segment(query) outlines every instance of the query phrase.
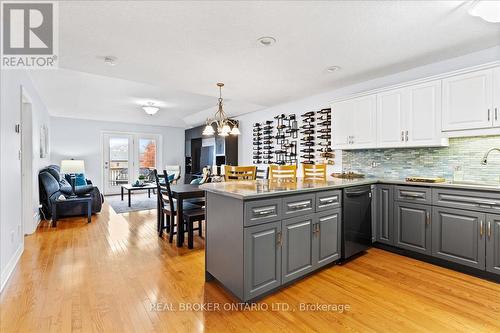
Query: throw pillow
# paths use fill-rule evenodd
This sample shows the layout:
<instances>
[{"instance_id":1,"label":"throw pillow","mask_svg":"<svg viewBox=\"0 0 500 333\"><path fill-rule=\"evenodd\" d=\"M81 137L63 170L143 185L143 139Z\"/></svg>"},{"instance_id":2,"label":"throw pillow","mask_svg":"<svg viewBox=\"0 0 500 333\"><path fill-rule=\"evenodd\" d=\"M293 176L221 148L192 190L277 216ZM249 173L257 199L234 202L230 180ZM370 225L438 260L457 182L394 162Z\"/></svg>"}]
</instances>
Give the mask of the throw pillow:
<instances>
[{"instance_id":1,"label":"throw pillow","mask_svg":"<svg viewBox=\"0 0 500 333\"><path fill-rule=\"evenodd\" d=\"M87 185L86 179L84 174L82 173L78 174L75 174L75 187L78 186L83 186Z\"/></svg>"},{"instance_id":2,"label":"throw pillow","mask_svg":"<svg viewBox=\"0 0 500 333\"><path fill-rule=\"evenodd\" d=\"M168 175L168 179L169 183L172 183L174 179L175 175L176 174L170 174L172 175Z\"/></svg>"},{"instance_id":3,"label":"throw pillow","mask_svg":"<svg viewBox=\"0 0 500 333\"><path fill-rule=\"evenodd\" d=\"M193 179L190 183L191 184L196 185L200 184L200 180L201 182L202 178L195 178L197 179Z\"/></svg>"}]
</instances>

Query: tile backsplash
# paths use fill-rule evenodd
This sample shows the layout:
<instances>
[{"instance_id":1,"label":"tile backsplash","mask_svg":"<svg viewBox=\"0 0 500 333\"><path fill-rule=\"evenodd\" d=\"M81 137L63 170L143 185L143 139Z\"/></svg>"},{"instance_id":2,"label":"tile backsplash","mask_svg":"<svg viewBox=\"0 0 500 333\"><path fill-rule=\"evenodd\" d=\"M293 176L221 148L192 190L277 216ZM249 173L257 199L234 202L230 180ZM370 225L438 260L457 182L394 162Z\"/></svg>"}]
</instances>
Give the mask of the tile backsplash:
<instances>
[{"instance_id":1,"label":"tile backsplash","mask_svg":"<svg viewBox=\"0 0 500 333\"><path fill-rule=\"evenodd\" d=\"M481 160L486 151L495 147L500 148L500 136L487 136L485 137L451 138L449 142L449 147L431 148L409 148L343 151L342 156L343 170L359 172L370 176L390 178L402 178L410 176L443 177L447 179L453 179L453 175L456 168L463 171L463 180L467 181L500 182L500 152L494 151L490 153L487 165L482 165Z\"/></svg>"}]
</instances>

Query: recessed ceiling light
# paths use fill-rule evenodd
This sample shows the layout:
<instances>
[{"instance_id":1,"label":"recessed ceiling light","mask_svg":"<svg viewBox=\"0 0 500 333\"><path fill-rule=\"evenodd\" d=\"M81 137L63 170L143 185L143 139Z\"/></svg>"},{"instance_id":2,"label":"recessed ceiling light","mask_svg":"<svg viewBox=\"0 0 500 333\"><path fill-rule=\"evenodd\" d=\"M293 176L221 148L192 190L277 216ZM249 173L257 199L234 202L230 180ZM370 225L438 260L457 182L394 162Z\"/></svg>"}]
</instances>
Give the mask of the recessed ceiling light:
<instances>
[{"instance_id":1,"label":"recessed ceiling light","mask_svg":"<svg viewBox=\"0 0 500 333\"><path fill-rule=\"evenodd\" d=\"M266 36L267 37L262 37L258 39L257 40L257 41L259 45L267 47L271 46L276 43L276 39L274 37Z\"/></svg>"},{"instance_id":2,"label":"recessed ceiling light","mask_svg":"<svg viewBox=\"0 0 500 333\"><path fill-rule=\"evenodd\" d=\"M116 64L117 58L113 56L105 56L104 59L104 63L110 66L115 66Z\"/></svg>"},{"instance_id":3,"label":"recessed ceiling light","mask_svg":"<svg viewBox=\"0 0 500 333\"><path fill-rule=\"evenodd\" d=\"M339 66L331 66L326 69L326 70L328 73L332 73L340 70L342 68Z\"/></svg>"}]
</instances>

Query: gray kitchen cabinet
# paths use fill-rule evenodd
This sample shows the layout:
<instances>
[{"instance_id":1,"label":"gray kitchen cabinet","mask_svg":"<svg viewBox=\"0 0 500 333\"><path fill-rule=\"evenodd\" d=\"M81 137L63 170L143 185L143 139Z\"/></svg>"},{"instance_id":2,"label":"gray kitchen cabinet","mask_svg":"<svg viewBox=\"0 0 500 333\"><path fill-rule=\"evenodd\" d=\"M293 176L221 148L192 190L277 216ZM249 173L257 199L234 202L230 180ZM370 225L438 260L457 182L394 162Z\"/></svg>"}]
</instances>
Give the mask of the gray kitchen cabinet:
<instances>
[{"instance_id":1,"label":"gray kitchen cabinet","mask_svg":"<svg viewBox=\"0 0 500 333\"><path fill-rule=\"evenodd\" d=\"M375 194L375 199L374 201L376 205L375 215L376 223L376 238L378 242L392 245L394 244L393 217L393 207L394 203L393 196L393 186L389 185L377 184Z\"/></svg>"},{"instance_id":2,"label":"gray kitchen cabinet","mask_svg":"<svg viewBox=\"0 0 500 333\"><path fill-rule=\"evenodd\" d=\"M244 228L244 299L251 299L256 297L281 285L281 259L282 249L280 245L282 239L281 234L282 230L280 221Z\"/></svg>"},{"instance_id":3,"label":"gray kitchen cabinet","mask_svg":"<svg viewBox=\"0 0 500 333\"><path fill-rule=\"evenodd\" d=\"M341 223L342 219L341 214L341 208L318 214L317 215L313 230L314 267L317 268L328 264L340 259L341 251Z\"/></svg>"},{"instance_id":4,"label":"gray kitchen cabinet","mask_svg":"<svg viewBox=\"0 0 500 333\"><path fill-rule=\"evenodd\" d=\"M282 221L282 236L280 241L282 250L282 283L288 282L306 274L312 271L314 263L313 252L313 225L315 222L315 214L302 216L288 219Z\"/></svg>"},{"instance_id":5,"label":"gray kitchen cabinet","mask_svg":"<svg viewBox=\"0 0 500 333\"><path fill-rule=\"evenodd\" d=\"M500 274L500 215L488 214L486 218L487 222L486 233L487 233L486 244L486 270L493 273Z\"/></svg>"},{"instance_id":6,"label":"gray kitchen cabinet","mask_svg":"<svg viewBox=\"0 0 500 333\"><path fill-rule=\"evenodd\" d=\"M484 270L485 268L485 224L486 214L478 212L449 208L438 207L433 207L432 234L432 255L439 258L464 265Z\"/></svg>"},{"instance_id":7,"label":"gray kitchen cabinet","mask_svg":"<svg viewBox=\"0 0 500 333\"><path fill-rule=\"evenodd\" d=\"M394 205L394 246L416 252L427 254L431 255L431 207L426 205L402 202L396 202Z\"/></svg>"}]
</instances>

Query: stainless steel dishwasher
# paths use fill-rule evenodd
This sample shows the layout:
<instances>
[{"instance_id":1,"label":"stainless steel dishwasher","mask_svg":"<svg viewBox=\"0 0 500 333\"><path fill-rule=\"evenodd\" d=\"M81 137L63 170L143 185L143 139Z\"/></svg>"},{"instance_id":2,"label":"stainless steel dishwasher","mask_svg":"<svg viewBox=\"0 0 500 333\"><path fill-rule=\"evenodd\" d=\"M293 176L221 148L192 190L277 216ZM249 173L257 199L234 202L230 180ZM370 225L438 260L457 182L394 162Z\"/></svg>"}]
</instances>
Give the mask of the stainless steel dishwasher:
<instances>
[{"instance_id":1,"label":"stainless steel dishwasher","mask_svg":"<svg viewBox=\"0 0 500 333\"><path fill-rule=\"evenodd\" d=\"M370 248L372 243L372 229L371 225L372 215L371 211L372 197L371 186L360 186L343 189L343 212L342 235L342 244L341 259L346 260Z\"/></svg>"}]
</instances>

